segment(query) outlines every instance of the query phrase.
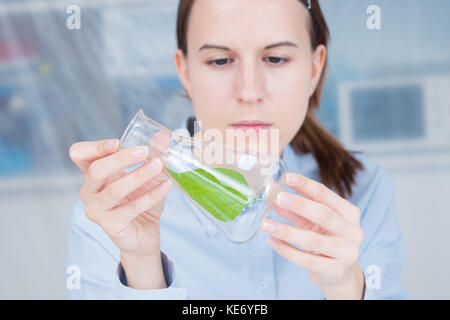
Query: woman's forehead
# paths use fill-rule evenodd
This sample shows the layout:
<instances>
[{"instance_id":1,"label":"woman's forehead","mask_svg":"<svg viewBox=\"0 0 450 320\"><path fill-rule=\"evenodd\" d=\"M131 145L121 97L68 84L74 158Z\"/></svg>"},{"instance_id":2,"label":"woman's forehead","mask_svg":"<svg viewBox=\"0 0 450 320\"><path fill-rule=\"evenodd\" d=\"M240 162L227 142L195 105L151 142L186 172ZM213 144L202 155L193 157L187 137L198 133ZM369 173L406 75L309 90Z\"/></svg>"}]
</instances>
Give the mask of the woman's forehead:
<instances>
[{"instance_id":1,"label":"woman's forehead","mask_svg":"<svg viewBox=\"0 0 450 320\"><path fill-rule=\"evenodd\" d=\"M190 14L188 36L192 41L197 42L213 41L217 43L225 41L228 43L240 39L245 39L245 41L253 41L259 45L267 45L273 42L284 40L292 40L301 39L307 35L307 26L308 12L302 3L298 0L229 0L225 1L221 0L196 0Z\"/></svg>"}]
</instances>

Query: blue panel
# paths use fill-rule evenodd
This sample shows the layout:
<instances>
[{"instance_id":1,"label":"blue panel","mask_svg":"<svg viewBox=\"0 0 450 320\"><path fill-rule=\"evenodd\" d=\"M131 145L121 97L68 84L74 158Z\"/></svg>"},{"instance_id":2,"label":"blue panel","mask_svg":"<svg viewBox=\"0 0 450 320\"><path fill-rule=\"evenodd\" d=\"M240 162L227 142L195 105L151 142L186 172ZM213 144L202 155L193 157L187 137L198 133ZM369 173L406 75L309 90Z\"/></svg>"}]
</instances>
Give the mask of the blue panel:
<instances>
[{"instance_id":1,"label":"blue panel","mask_svg":"<svg viewBox=\"0 0 450 320\"><path fill-rule=\"evenodd\" d=\"M422 138L425 134L425 125L423 95L421 86L401 86L399 87L391 87L368 89L355 89L351 95L352 104L351 108L353 128L353 135L356 142L364 142L381 140L408 139Z\"/></svg>"}]
</instances>

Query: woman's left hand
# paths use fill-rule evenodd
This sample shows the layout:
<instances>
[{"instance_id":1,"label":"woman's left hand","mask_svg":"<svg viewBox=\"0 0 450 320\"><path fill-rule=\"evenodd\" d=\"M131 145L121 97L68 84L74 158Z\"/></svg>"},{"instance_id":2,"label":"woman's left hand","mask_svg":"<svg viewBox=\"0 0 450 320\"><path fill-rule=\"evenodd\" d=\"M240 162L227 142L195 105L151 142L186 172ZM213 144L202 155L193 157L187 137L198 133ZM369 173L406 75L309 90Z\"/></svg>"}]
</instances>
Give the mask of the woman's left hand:
<instances>
[{"instance_id":1,"label":"woman's left hand","mask_svg":"<svg viewBox=\"0 0 450 320\"><path fill-rule=\"evenodd\" d=\"M294 263L308 270L311 280L324 292L326 299L362 299L364 288L364 275L358 263L359 249L364 237L360 224L360 209L320 183L295 173L288 173L287 178L287 185L305 197L283 191L278 194L274 208L279 215L291 222L292 226L269 219L264 220L262 230L271 236L269 240L269 245L282 256ZM288 243L290 243L305 250L300 250Z\"/></svg>"}]
</instances>

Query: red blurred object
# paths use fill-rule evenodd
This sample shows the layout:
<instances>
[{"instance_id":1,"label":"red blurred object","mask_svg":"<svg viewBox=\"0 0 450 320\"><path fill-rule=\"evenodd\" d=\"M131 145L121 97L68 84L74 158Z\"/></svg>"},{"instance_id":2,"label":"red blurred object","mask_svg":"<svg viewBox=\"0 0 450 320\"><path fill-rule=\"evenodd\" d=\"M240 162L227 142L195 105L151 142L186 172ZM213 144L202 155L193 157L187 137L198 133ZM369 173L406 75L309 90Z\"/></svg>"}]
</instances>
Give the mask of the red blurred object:
<instances>
[{"instance_id":1,"label":"red blurred object","mask_svg":"<svg viewBox=\"0 0 450 320\"><path fill-rule=\"evenodd\" d=\"M12 44L0 43L0 62L5 62L9 60L13 60L18 58L22 58L29 57L36 55L36 49L32 47L26 45L20 44Z\"/></svg>"}]
</instances>

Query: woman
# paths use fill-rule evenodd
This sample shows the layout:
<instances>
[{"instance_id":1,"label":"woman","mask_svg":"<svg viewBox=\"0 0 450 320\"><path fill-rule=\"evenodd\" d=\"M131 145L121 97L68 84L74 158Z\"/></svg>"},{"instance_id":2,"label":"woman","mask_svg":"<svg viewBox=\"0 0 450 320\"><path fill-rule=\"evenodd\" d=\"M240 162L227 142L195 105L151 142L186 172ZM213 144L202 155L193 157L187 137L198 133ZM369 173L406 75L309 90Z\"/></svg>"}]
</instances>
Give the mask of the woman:
<instances>
[{"instance_id":1,"label":"woman","mask_svg":"<svg viewBox=\"0 0 450 320\"><path fill-rule=\"evenodd\" d=\"M145 148L117 151L118 140L75 143L70 150L71 157L83 173L85 180L80 192L81 200L74 209L69 223L67 264L79 266L81 273L81 288L68 291L71 298L187 299L395 299L408 297L401 287L401 264L406 255L401 232L395 213L393 183L381 168L369 162L360 154L349 152L316 122L313 112L319 105L327 61L328 29L317 0L245 0L180 0L177 24L178 49L175 58L178 75L193 105L196 118L202 121L204 129L215 128L223 132L231 128L249 129L242 120L257 120L273 129L279 129L279 143L282 157L290 169L285 190L277 195L277 201L257 236L245 244L235 244L226 239L163 175L160 161L156 158L129 174L120 174L122 169L146 159L148 155Z\"/></svg>"}]
</instances>

